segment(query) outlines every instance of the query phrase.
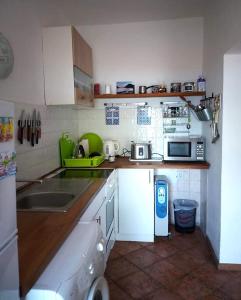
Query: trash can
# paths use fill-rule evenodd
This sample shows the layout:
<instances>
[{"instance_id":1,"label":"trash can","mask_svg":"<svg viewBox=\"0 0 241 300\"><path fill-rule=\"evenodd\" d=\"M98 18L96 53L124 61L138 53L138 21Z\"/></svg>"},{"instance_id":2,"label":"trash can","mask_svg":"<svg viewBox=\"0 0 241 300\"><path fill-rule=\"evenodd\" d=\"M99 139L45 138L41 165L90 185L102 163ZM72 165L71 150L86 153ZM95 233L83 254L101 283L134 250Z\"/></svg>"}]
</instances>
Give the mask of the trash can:
<instances>
[{"instance_id":1,"label":"trash can","mask_svg":"<svg viewBox=\"0 0 241 300\"><path fill-rule=\"evenodd\" d=\"M195 230L196 216L196 209L198 205L197 201L193 200L185 199L175 199L173 202L174 209L175 227L176 231L184 233L188 232L192 232Z\"/></svg>"}]
</instances>

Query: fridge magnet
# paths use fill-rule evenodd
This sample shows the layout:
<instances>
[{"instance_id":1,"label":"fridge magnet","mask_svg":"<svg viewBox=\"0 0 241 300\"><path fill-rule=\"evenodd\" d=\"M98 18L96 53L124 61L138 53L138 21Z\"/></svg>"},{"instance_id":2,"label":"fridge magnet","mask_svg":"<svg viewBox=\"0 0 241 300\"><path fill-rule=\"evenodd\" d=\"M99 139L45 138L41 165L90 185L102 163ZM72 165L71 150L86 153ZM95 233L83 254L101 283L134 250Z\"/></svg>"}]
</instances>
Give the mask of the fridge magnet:
<instances>
[{"instance_id":1,"label":"fridge magnet","mask_svg":"<svg viewBox=\"0 0 241 300\"><path fill-rule=\"evenodd\" d=\"M134 94L135 92L135 87L132 83L131 81L120 81L116 83L116 90L117 94Z\"/></svg>"},{"instance_id":2,"label":"fridge magnet","mask_svg":"<svg viewBox=\"0 0 241 300\"><path fill-rule=\"evenodd\" d=\"M108 106L106 107L105 108L105 117L106 125L119 125L119 107L117 106Z\"/></svg>"},{"instance_id":3,"label":"fridge magnet","mask_svg":"<svg viewBox=\"0 0 241 300\"><path fill-rule=\"evenodd\" d=\"M14 131L13 118L11 117L0 117L0 142L5 142L9 141L13 139Z\"/></svg>"},{"instance_id":4,"label":"fridge magnet","mask_svg":"<svg viewBox=\"0 0 241 300\"><path fill-rule=\"evenodd\" d=\"M138 106L137 109L137 124L140 125L151 125L151 107L147 106Z\"/></svg>"},{"instance_id":5,"label":"fridge magnet","mask_svg":"<svg viewBox=\"0 0 241 300\"><path fill-rule=\"evenodd\" d=\"M15 152L7 151L8 152L4 152L0 153L0 179L2 179L8 176L15 175L16 173L16 154Z\"/></svg>"}]
</instances>

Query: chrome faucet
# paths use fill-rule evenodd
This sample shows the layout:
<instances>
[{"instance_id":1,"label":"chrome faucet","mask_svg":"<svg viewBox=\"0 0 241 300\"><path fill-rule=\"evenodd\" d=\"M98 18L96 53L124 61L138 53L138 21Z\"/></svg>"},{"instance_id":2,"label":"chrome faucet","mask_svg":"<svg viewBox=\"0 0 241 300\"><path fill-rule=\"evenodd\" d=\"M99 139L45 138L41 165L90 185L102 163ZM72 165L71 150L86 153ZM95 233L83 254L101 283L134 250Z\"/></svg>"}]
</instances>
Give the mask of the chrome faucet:
<instances>
[{"instance_id":1,"label":"chrome faucet","mask_svg":"<svg viewBox=\"0 0 241 300\"><path fill-rule=\"evenodd\" d=\"M39 179L40 180L35 179L37 180L23 179L16 179L16 182L22 182L37 183L42 184L43 182L43 180Z\"/></svg>"}]
</instances>

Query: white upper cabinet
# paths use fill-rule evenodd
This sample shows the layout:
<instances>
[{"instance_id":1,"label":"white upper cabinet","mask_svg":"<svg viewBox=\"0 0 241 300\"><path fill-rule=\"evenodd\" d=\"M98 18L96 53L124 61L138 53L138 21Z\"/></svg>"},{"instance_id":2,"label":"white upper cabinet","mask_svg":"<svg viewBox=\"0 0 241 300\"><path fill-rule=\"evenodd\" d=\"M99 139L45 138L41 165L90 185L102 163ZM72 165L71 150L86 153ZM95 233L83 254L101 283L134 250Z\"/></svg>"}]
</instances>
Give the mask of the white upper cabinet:
<instances>
[{"instance_id":1,"label":"white upper cabinet","mask_svg":"<svg viewBox=\"0 0 241 300\"><path fill-rule=\"evenodd\" d=\"M74 27L70 26L64 26L62 27L48 27L43 29L43 46L44 68L45 92L45 100L47 105L54 105L75 104L87 106L93 106L93 87L92 78L93 74L92 55L92 51L90 47L80 35Z\"/></svg>"}]
</instances>

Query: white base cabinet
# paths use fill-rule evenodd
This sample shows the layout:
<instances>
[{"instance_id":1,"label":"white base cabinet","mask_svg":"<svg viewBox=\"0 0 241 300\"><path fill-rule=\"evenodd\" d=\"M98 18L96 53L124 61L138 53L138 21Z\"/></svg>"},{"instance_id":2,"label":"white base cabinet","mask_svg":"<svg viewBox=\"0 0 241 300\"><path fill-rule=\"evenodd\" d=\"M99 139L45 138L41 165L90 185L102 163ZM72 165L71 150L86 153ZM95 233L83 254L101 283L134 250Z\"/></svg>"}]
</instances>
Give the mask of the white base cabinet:
<instances>
[{"instance_id":1,"label":"white base cabinet","mask_svg":"<svg viewBox=\"0 0 241 300\"><path fill-rule=\"evenodd\" d=\"M129 241L135 241L154 242L154 185L153 181L154 175L152 169L118 169L119 190L118 205L117 209L116 236L116 240Z\"/></svg>"}]
</instances>

